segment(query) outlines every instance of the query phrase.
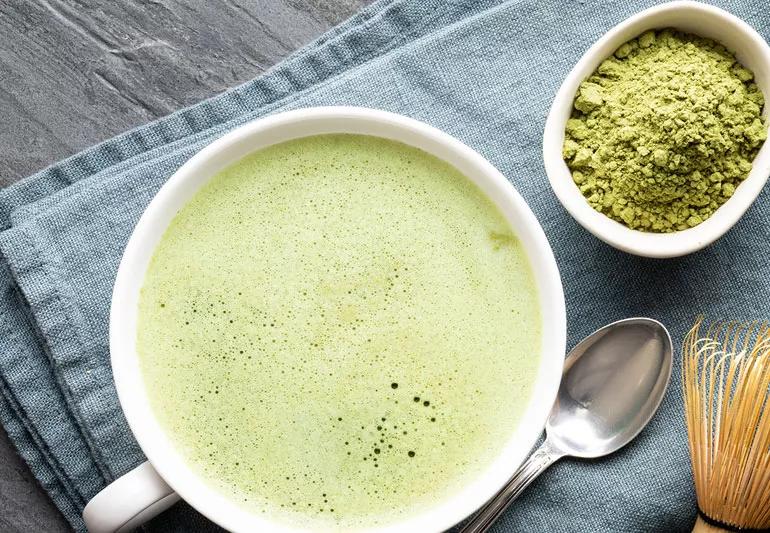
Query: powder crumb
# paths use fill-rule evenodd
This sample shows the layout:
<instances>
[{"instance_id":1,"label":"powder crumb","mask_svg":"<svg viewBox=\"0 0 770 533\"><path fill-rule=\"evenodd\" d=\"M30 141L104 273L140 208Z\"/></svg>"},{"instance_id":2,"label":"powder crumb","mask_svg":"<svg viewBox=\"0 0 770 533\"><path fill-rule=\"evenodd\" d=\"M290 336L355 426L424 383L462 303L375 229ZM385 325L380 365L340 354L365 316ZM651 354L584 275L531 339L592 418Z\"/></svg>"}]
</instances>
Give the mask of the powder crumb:
<instances>
[{"instance_id":1,"label":"powder crumb","mask_svg":"<svg viewBox=\"0 0 770 533\"><path fill-rule=\"evenodd\" d=\"M621 46L579 88L572 115L566 124L563 156L573 174L574 181L593 208L634 229L655 232L669 232L687 229L703 222L732 195L751 170L751 163L767 136L767 126L761 116L764 98L751 73L723 45L708 39L667 29L659 31L649 31Z\"/></svg>"}]
</instances>

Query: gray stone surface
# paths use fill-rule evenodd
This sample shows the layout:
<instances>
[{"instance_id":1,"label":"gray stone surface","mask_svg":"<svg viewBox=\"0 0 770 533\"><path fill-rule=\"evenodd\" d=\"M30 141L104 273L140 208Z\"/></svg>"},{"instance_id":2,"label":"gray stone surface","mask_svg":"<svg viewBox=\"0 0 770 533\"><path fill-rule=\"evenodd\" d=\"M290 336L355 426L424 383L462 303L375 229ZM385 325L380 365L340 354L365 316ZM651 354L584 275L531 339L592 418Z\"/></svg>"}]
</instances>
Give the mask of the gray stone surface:
<instances>
[{"instance_id":1,"label":"gray stone surface","mask_svg":"<svg viewBox=\"0 0 770 533\"><path fill-rule=\"evenodd\" d=\"M0 188L100 141L208 97L254 77L372 0L114 0L0 0ZM0 428L0 532L59 532L70 530L13 449L4 432Z\"/></svg>"}]
</instances>

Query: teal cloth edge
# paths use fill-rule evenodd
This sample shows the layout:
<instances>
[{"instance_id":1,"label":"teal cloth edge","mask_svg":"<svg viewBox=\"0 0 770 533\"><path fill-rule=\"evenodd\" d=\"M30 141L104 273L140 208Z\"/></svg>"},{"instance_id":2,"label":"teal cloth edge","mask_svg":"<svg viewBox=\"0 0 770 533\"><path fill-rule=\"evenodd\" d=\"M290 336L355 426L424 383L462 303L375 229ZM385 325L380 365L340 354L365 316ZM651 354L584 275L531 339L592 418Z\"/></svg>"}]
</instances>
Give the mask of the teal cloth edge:
<instances>
[{"instance_id":1,"label":"teal cloth edge","mask_svg":"<svg viewBox=\"0 0 770 533\"><path fill-rule=\"evenodd\" d=\"M39 465L34 472L35 478L52 498L55 504L76 531L85 531L85 525L80 516L81 508L73 504L71 500L64 495L67 491L61 484L60 478L49 467L45 456L36 445L35 440L21 421L24 416L19 416L6 398L4 392L0 394L0 421L17 450L26 463Z\"/></svg>"}]
</instances>

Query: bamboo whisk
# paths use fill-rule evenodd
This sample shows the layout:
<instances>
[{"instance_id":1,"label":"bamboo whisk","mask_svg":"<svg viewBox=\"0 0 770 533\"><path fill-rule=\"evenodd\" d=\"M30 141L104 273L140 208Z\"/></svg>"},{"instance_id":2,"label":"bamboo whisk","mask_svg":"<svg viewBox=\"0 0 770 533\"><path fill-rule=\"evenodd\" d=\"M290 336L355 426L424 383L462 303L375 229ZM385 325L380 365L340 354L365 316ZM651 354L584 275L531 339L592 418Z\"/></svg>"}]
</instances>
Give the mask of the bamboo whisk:
<instances>
[{"instance_id":1,"label":"bamboo whisk","mask_svg":"<svg viewBox=\"0 0 770 533\"><path fill-rule=\"evenodd\" d=\"M763 530L770 528L770 324L721 322L712 325L702 334L703 317L699 317L686 338L683 346L682 377L689 445L698 505L698 518L693 532Z\"/></svg>"}]
</instances>

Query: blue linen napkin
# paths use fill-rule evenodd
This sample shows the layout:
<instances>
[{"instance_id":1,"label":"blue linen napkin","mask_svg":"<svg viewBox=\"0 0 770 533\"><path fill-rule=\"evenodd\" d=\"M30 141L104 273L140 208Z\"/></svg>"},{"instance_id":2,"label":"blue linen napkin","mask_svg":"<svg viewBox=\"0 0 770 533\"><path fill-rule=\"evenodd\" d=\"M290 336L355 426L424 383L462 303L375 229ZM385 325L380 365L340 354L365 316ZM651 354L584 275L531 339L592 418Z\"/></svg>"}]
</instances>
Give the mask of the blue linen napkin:
<instances>
[{"instance_id":1,"label":"blue linen napkin","mask_svg":"<svg viewBox=\"0 0 770 533\"><path fill-rule=\"evenodd\" d=\"M551 100L563 78L584 51L611 26L655 2L534 0L381 0L301 50L263 76L209 100L91 148L0 192L0 420L39 481L75 529L85 530L79 512L102 486L144 461L118 405L109 364L107 333L111 288L124 245L146 204L167 178L196 151L236 126L272 112L318 105L359 105L384 109L417 118L453 134L483 154L508 177L536 213L554 249L561 270L567 299L569 346L608 321L636 315L653 316L669 326L677 346L697 312L716 317L768 317L770 310L768 196L763 193L737 226L713 246L687 257L664 261L639 258L611 249L580 228L559 205L548 185L541 158L542 130ZM659 414L632 445L602 462L564 461L554 466L527 491L495 526L495 531L688 531L694 519L694 497L687 451L679 379L676 372ZM148 524L148 531L203 531L217 529L183 502ZM770 33L770 19L761 0L716 2L752 24L766 38Z\"/></svg>"}]
</instances>

